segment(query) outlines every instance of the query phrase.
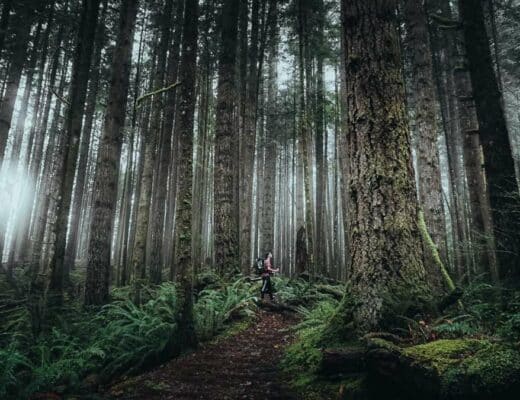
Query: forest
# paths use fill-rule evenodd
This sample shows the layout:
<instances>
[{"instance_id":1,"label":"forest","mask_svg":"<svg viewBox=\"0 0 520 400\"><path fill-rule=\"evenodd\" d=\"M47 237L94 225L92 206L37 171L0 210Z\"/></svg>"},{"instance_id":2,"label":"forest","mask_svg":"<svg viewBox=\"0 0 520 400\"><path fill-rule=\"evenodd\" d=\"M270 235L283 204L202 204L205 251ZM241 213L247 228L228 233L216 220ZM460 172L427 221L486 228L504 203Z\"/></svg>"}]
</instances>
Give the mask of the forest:
<instances>
[{"instance_id":1,"label":"forest","mask_svg":"<svg viewBox=\"0 0 520 400\"><path fill-rule=\"evenodd\" d=\"M0 399L88 400L142 399L463 400L519 399L520 391L520 0L0 0Z\"/></svg>"}]
</instances>

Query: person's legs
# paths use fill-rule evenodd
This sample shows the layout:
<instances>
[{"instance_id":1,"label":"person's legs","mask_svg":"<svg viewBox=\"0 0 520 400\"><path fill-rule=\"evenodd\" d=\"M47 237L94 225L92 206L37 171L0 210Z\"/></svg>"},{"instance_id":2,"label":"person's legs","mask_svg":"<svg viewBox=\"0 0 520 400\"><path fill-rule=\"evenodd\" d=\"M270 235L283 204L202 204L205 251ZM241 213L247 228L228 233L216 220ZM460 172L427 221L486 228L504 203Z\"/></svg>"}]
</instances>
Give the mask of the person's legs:
<instances>
[{"instance_id":1,"label":"person's legs","mask_svg":"<svg viewBox=\"0 0 520 400\"><path fill-rule=\"evenodd\" d=\"M263 300L265 292L267 291L268 283L268 277L262 277L261 297L262 301Z\"/></svg>"},{"instance_id":2,"label":"person's legs","mask_svg":"<svg viewBox=\"0 0 520 400\"><path fill-rule=\"evenodd\" d=\"M269 295L271 300L274 300L273 296L272 285L270 277L267 277L267 291Z\"/></svg>"}]
</instances>

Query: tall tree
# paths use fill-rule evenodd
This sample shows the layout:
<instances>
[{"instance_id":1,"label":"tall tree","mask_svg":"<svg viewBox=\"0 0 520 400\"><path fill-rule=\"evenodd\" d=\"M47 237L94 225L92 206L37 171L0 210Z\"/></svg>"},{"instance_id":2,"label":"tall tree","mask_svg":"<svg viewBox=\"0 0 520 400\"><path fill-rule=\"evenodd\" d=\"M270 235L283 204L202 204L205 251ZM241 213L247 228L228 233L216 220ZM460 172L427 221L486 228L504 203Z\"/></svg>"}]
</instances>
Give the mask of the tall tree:
<instances>
[{"instance_id":1,"label":"tall tree","mask_svg":"<svg viewBox=\"0 0 520 400\"><path fill-rule=\"evenodd\" d=\"M239 240L238 223L236 211L238 204L235 203L235 178L237 174L234 168L236 164L234 160L235 154L233 145L237 139L234 121L234 109L237 90L235 83L235 71L238 25L239 0L225 0L222 10L221 23L221 44L219 58L216 115L215 149L214 190L215 207L214 211L215 231L215 260L217 268L223 272L229 272L240 271L240 261L238 249Z\"/></svg>"},{"instance_id":2,"label":"tall tree","mask_svg":"<svg viewBox=\"0 0 520 400\"><path fill-rule=\"evenodd\" d=\"M181 286L181 295L182 300L180 325L180 343L189 346L197 344L194 330L193 307L193 277L194 271L192 259L192 217L193 139L194 117L196 98L195 88L196 84L197 51L198 35L198 0L185 0L185 6L183 28L182 49L179 70L179 77L181 84L176 115L175 131L179 138L177 197L178 195L175 236L177 244L176 248L175 263Z\"/></svg>"},{"instance_id":3,"label":"tall tree","mask_svg":"<svg viewBox=\"0 0 520 400\"><path fill-rule=\"evenodd\" d=\"M407 44L411 55L412 87L414 98L415 120L418 139L417 153L418 163L418 170L419 202L423 209L426 222L433 240L439 249L442 258L446 260L446 231L441 182L439 154L437 143L438 132L436 111L437 107L437 99L434 80L432 57L426 10L423 1L411 0L405 0L403 10L405 19ZM431 282L439 289L440 282L436 264L432 259L427 257L425 265Z\"/></svg>"},{"instance_id":4,"label":"tall tree","mask_svg":"<svg viewBox=\"0 0 520 400\"><path fill-rule=\"evenodd\" d=\"M411 158L410 142L405 107L405 99L396 16L396 1L358 0L349 1L343 0L342 22L345 42L345 63L347 90L347 158L349 174L347 178L348 208L350 224L348 233L350 287L349 300L343 303L344 312L337 315L343 321L335 321L344 324L346 318L353 320L353 330L361 333L380 328L393 313L407 313L395 308L406 304L407 300L417 303L428 291L425 281L425 272L422 262L422 247L418 226L417 202Z\"/></svg>"},{"instance_id":5,"label":"tall tree","mask_svg":"<svg viewBox=\"0 0 520 400\"><path fill-rule=\"evenodd\" d=\"M267 67L268 71L267 86L266 122L265 143L264 149L265 153L262 202L261 230L262 244L264 252L274 250L274 229L275 191L274 189L276 181L277 151L276 133L278 124L277 108L278 104L277 98L278 94L277 77L279 40L277 11L269 24L268 43L268 63Z\"/></svg>"},{"instance_id":6,"label":"tall tree","mask_svg":"<svg viewBox=\"0 0 520 400\"><path fill-rule=\"evenodd\" d=\"M151 281L158 284L162 279L164 220L166 191L169 167L171 159L171 150L172 137L171 132L164 131L161 119L171 118L172 117L162 113L164 109L165 94L157 94L154 98L154 109L151 122L151 126L152 134L156 135L158 140L158 155L154 167L154 182L152 208L152 215L150 223L150 255L149 259L150 267L150 277ZM166 82L167 56L167 51L170 46L171 30L173 10L173 0L167 0L164 11L161 15L161 37L159 47L159 56L156 74L156 81L159 87L163 86L167 86L176 82ZM169 54L173 54L173 49L171 49ZM177 69L172 64L171 67Z\"/></svg>"},{"instance_id":7,"label":"tall tree","mask_svg":"<svg viewBox=\"0 0 520 400\"><path fill-rule=\"evenodd\" d=\"M103 9L96 32L94 42L94 50L88 92L86 99L85 112L85 118L81 135L75 180L69 224L68 238L65 253L64 263L72 268L75 263L80 224L80 213L85 200L84 197L88 183L86 182L88 166L88 159L92 134L96 115L96 110L98 103L98 95L101 80L102 59L102 55L106 40L106 30L105 23L107 12L107 0L102 0Z\"/></svg>"},{"instance_id":8,"label":"tall tree","mask_svg":"<svg viewBox=\"0 0 520 400\"><path fill-rule=\"evenodd\" d=\"M110 88L102 137L98 154L97 167L94 185L94 197L90 239L88 254L87 274L85 288L85 305L98 305L106 302L109 294L110 261L112 236L117 197L117 188L123 129L125 121L132 53L133 36L138 6L138 0L122 0L120 11L120 25L115 50L113 55Z\"/></svg>"},{"instance_id":9,"label":"tall tree","mask_svg":"<svg viewBox=\"0 0 520 400\"><path fill-rule=\"evenodd\" d=\"M479 0L459 0L459 10L462 20L466 51L479 124L479 133L484 155L484 161L493 222L498 264L502 274L520 274L518 268L520 257L520 231L519 220L515 217L520 206L518 182L515 175L515 168L511 145L502 104L502 100L494 69L486 28L482 4Z\"/></svg>"},{"instance_id":10,"label":"tall tree","mask_svg":"<svg viewBox=\"0 0 520 400\"><path fill-rule=\"evenodd\" d=\"M49 300L53 303L59 304L62 300L65 275L69 267L64 265L64 259L67 236L68 222L71 204L72 192L76 167L85 101L92 55L94 39L98 18L100 0L83 0L80 23L72 68L72 75L69 93L69 104L66 116L65 127L65 139L63 176L60 183L57 204L57 218L54 229L55 242L53 256L51 262L51 270L49 286L50 295Z\"/></svg>"}]
</instances>

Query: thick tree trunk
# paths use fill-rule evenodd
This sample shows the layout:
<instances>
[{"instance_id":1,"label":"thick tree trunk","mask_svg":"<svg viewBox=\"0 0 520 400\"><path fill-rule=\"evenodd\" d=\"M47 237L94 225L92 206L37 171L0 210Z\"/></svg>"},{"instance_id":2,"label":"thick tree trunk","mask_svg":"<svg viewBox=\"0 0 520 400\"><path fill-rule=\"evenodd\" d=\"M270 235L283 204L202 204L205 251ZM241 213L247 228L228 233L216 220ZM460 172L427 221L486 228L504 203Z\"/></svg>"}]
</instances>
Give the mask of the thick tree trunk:
<instances>
[{"instance_id":1,"label":"thick tree trunk","mask_svg":"<svg viewBox=\"0 0 520 400\"><path fill-rule=\"evenodd\" d=\"M486 29L481 0L459 0L459 11L462 19L466 50L480 130L480 140L483 148L485 167L493 221L498 263L502 275L519 274L520 246L520 231L519 220L515 217L520 206L519 195L519 189L515 173L515 168L501 97L494 70Z\"/></svg>"},{"instance_id":2,"label":"thick tree trunk","mask_svg":"<svg viewBox=\"0 0 520 400\"><path fill-rule=\"evenodd\" d=\"M350 173L347 179L348 200L350 225L348 235L350 254L349 266L351 285L348 301L342 303L348 315L341 314L339 323L346 324L345 318L352 318L354 331L361 333L384 327L386 321L397 313L406 313L406 309L397 310L409 300L416 304L428 293L422 261L422 247L418 225L417 202L411 158L410 142L405 109L405 96L401 70L401 61L398 40L395 1L358 0L352 1L343 0L343 26L345 38L345 63L347 87L348 130L346 150Z\"/></svg>"},{"instance_id":3,"label":"thick tree trunk","mask_svg":"<svg viewBox=\"0 0 520 400\"><path fill-rule=\"evenodd\" d=\"M435 88L426 10L422 1L412 0L405 0L403 10L407 31L407 41L411 54L412 88L415 99L415 119L418 138L418 170L419 202L423 209L427 226L434 242L438 248L442 259L446 261L446 231L441 182L439 154L437 144L438 135L436 110L437 106L437 97ZM425 254L425 264L429 281L439 290L442 285L435 262L430 254Z\"/></svg>"},{"instance_id":4,"label":"thick tree trunk","mask_svg":"<svg viewBox=\"0 0 520 400\"><path fill-rule=\"evenodd\" d=\"M239 221L240 225L239 245L240 253L240 267L245 272L249 271L251 258L251 238L252 216L253 176L256 132L258 72L257 66L259 53L258 46L260 26L260 11L259 0L252 0L251 29L251 36L248 56L249 66L247 78L247 92L245 100L244 119L244 130L241 135L240 156L240 178L239 199L240 217Z\"/></svg>"},{"instance_id":5,"label":"thick tree trunk","mask_svg":"<svg viewBox=\"0 0 520 400\"><path fill-rule=\"evenodd\" d=\"M278 103L277 99L278 95L277 90L277 53L278 49L277 42L277 32L272 32L270 36L270 43L268 69L267 96L267 112L266 121L264 175L263 180L263 198L261 224L262 252L274 251L274 233L275 191L277 159L277 143L276 139L278 130L278 126L277 122L278 118L276 114L278 111L277 107ZM273 28L278 29L275 24Z\"/></svg>"},{"instance_id":6,"label":"thick tree trunk","mask_svg":"<svg viewBox=\"0 0 520 400\"><path fill-rule=\"evenodd\" d=\"M107 301L109 294L111 245L114 219L117 197L117 188L122 138L122 132L124 127L132 54L133 35L138 6L138 0L123 0L120 11L120 24L116 46L113 56L110 89L102 137L98 154L97 167L94 185L94 193L90 240L88 251L87 275L85 286L85 305L98 305L103 304Z\"/></svg>"},{"instance_id":7,"label":"thick tree trunk","mask_svg":"<svg viewBox=\"0 0 520 400\"><path fill-rule=\"evenodd\" d=\"M235 203L236 198L234 194L236 190L234 186L237 173L234 168L238 165L234 162L235 155L234 144L238 138L236 134L234 119L234 109L237 90L235 83L235 70L238 24L239 0L226 0L222 10L222 33L218 72L218 87L216 111L214 188L215 207L214 212L215 234L215 262L219 271L229 273L240 271L239 236L236 209L239 205Z\"/></svg>"}]
</instances>

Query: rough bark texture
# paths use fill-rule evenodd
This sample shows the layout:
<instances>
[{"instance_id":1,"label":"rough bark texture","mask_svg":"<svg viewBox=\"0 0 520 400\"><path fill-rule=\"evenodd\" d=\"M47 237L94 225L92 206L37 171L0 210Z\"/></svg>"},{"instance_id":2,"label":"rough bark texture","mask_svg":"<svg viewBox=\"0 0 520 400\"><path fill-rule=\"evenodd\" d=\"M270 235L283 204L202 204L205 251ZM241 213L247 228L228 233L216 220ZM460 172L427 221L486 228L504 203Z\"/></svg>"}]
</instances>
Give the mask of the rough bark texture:
<instances>
[{"instance_id":1,"label":"rough bark texture","mask_svg":"<svg viewBox=\"0 0 520 400\"><path fill-rule=\"evenodd\" d=\"M179 78L182 83L179 94L177 116L175 123L175 130L179 137L179 148L178 179L177 183L178 193L175 237L177 243L176 248L175 263L181 287L182 304L181 309L181 318L179 322L180 332L180 343L190 346L196 344L193 315L193 279L192 244L192 217L193 139L194 117L196 98L195 88L196 84L197 51L198 33L198 0L185 0L185 6L181 60L179 71Z\"/></svg>"},{"instance_id":2,"label":"rough bark texture","mask_svg":"<svg viewBox=\"0 0 520 400\"><path fill-rule=\"evenodd\" d=\"M234 123L234 102L237 92L235 85L235 66L238 25L238 0L226 0L222 12L222 37L218 71L218 89L216 111L215 149L214 190L215 206L214 210L215 236L215 260L217 268L222 272L235 272L240 270L238 226L236 210L234 180L236 175L234 159L236 156L233 145L237 139Z\"/></svg>"},{"instance_id":3,"label":"rough bark texture","mask_svg":"<svg viewBox=\"0 0 520 400\"><path fill-rule=\"evenodd\" d=\"M350 253L349 268L351 285L349 295L354 303L344 304L350 316L343 314L341 318L352 318L354 331L364 332L381 327L387 318L413 298L416 305L422 295L427 294L424 268L422 262L422 248L418 224L417 203L411 159L410 141L405 110L405 98L395 12L396 1L361 0L349 1L343 0L343 26L345 38L345 64L347 88L348 130L347 137L347 155L349 175L347 179L348 207L350 223L348 235Z\"/></svg>"},{"instance_id":4,"label":"rough bark texture","mask_svg":"<svg viewBox=\"0 0 520 400\"><path fill-rule=\"evenodd\" d=\"M487 35L482 6L480 0L460 0L459 9L462 20L467 55L480 130L480 138L483 149L486 175L490 198L498 262L501 273L506 275L519 273L518 269L520 242L520 228L518 218L514 218L520 206L518 185L515 174L515 169L511 146L502 105L501 96L495 74Z\"/></svg>"},{"instance_id":5,"label":"rough bark texture","mask_svg":"<svg viewBox=\"0 0 520 400\"><path fill-rule=\"evenodd\" d=\"M51 275L49 285L49 289L51 293L50 300L60 303L63 292L65 266L64 261L68 221L71 204L72 190L76 167L82 121L93 48L93 39L97 24L100 0L83 0L81 18L72 71L72 80L70 86L69 98L70 102L66 117L65 128L65 137L63 178L60 184L57 202L57 220L54 228L55 240L53 257L51 263Z\"/></svg>"},{"instance_id":6,"label":"rough bark texture","mask_svg":"<svg viewBox=\"0 0 520 400\"><path fill-rule=\"evenodd\" d=\"M428 229L435 244L438 248L443 260L446 260L446 230L442 196L442 192L437 139L438 134L436 112L437 99L434 81L432 59L426 12L423 1L411 0L405 0L403 10L407 31L407 42L411 53L412 87L415 100L415 120L418 137L418 170L419 202L423 209ZM437 269L429 254L425 254L425 265L430 282L436 287L441 287Z\"/></svg>"},{"instance_id":7,"label":"rough bark texture","mask_svg":"<svg viewBox=\"0 0 520 400\"><path fill-rule=\"evenodd\" d=\"M247 90L244 120L244 130L241 136L240 155L240 180L239 197L240 217L239 221L240 225L240 232L239 243L241 267L244 272L249 271L251 260L251 241L253 186L253 181L257 112L258 88L258 68L259 50L258 46L260 30L260 11L259 0L252 0L251 28L251 35L249 51L248 55L249 63L247 82Z\"/></svg>"},{"instance_id":8,"label":"rough bark texture","mask_svg":"<svg viewBox=\"0 0 520 400\"><path fill-rule=\"evenodd\" d=\"M276 54L277 48L276 43L271 43L268 67L267 98L268 100L267 107L265 142L265 157L263 183L264 187L263 194L261 225L261 234L262 252L274 251L274 223L275 201L275 191L277 159L277 149L276 132L278 128L277 123L277 82L277 63ZM276 41L276 38L271 38L272 42Z\"/></svg>"},{"instance_id":9,"label":"rough bark texture","mask_svg":"<svg viewBox=\"0 0 520 400\"><path fill-rule=\"evenodd\" d=\"M120 24L116 46L113 56L110 89L102 137L98 154L97 167L94 185L93 209L91 223L91 232L89 241L87 274L85 288L85 305L91 305L105 304L109 296L111 241L112 241L113 223L117 199L117 189L122 138L122 133L124 126L131 64L133 35L138 5L138 0L123 0L120 11Z\"/></svg>"}]
</instances>

